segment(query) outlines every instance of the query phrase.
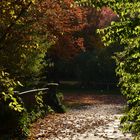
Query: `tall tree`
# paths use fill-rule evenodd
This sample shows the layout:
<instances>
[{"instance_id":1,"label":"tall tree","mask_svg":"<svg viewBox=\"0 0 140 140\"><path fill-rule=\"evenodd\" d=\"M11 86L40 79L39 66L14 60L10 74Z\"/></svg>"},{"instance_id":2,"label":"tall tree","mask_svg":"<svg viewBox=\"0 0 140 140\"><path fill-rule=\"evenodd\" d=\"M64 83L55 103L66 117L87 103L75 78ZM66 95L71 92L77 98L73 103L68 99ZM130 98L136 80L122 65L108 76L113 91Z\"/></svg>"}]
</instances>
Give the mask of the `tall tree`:
<instances>
[{"instance_id":1,"label":"tall tree","mask_svg":"<svg viewBox=\"0 0 140 140\"><path fill-rule=\"evenodd\" d=\"M46 29L44 32L42 28L39 24L40 18L40 13L37 7L38 6L38 2L36 3L31 2L33 1L14 1L8 0L10 1L2 1L0 5L0 10L1 14L0 23L1 29L0 27L1 32L0 37L0 52L1 56L0 63L0 69L4 69L5 71L9 72L15 76L22 78L18 75L27 76L34 74L37 74L42 66L38 64L43 60L41 60L44 56L47 49L50 45L47 39L47 34Z\"/></svg>"},{"instance_id":2,"label":"tall tree","mask_svg":"<svg viewBox=\"0 0 140 140\"><path fill-rule=\"evenodd\" d=\"M39 25L41 12L39 10L38 5L39 5L41 1L28 0L22 1L24 0L15 1L17 0L9 0L5 1L1 1L0 4L0 12L1 16L0 17L0 90L2 91L0 94L0 102L9 100L9 105L12 109L16 110L21 111L20 105L19 105L17 101L14 97L14 93L13 91L16 86L21 84L17 80L24 81L28 76L28 79L33 77L39 74L43 66L43 59L47 50L51 45L51 44L48 40L48 32L46 32L45 27L43 31L43 27Z\"/></svg>"},{"instance_id":3,"label":"tall tree","mask_svg":"<svg viewBox=\"0 0 140 140\"><path fill-rule=\"evenodd\" d=\"M85 26L84 17L84 15L83 10L79 7L73 7L74 1L72 0L68 0L62 1L58 0L58 1L49 0L45 0L41 3L40 8L41 10L43 15L47 17L47 18L45 21L42 17L42 24L46 26L50 34L50 38L52 38L56 40L56 42L52 48L50 50L51 55L53 55L53 57L67 59L72 57L77 54L77 53L83 49L82 39L79 35L75 35Z\"/></svg>"}]
</instances>

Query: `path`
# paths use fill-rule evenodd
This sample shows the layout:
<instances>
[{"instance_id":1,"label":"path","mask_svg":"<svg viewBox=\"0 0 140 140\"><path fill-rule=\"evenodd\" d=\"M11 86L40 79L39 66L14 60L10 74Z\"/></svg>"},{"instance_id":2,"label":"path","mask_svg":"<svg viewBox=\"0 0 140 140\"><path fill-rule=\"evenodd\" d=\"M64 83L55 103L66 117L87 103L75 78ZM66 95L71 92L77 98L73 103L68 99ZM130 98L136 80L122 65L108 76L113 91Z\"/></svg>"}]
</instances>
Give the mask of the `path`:
<instances>
[{"instance_id":1,"label":"path","mask_svg":"<svg viewBox=\"0 0 140 140\"><path fill-rule=\"evenodd\" d=\"M124 101L123 103L122 97L118 96L106 95L90 95L90 94L86 96L84 95L80 95L79 98L74 96L74 97L69 96L65 99L72 105L73 104L75 105L70 109L68 113L64 114L60 114L50 115L43 119L37 120L39 121L34 124L33 125L31 131L31 135L28 140L132 140L132 136L129 134L123 134L119 129L120 122L119 121L120 116L122 116L122 112L124 105ZM79 102L76 100L80 98Z\"/></svg>"}]
</instances>

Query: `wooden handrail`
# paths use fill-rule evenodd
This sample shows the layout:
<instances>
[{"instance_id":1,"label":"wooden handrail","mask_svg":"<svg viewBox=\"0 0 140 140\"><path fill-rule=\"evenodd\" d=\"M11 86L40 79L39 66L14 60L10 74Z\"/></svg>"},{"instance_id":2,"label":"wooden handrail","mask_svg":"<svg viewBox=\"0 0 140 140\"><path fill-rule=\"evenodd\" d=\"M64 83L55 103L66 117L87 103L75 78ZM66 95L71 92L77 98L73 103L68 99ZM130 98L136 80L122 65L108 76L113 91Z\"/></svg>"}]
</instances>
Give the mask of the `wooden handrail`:
<instances>
[{"instance_id":1,"label":"wooden handrail","mask_svg":"<svg viewBox=\"0 0 140 140\"><path fill-rule=\"evenodd\" d=\"M41 88L39 89L34 89L21 92L15 91L14 92L20 95L22 95L28 93L40 91L46 91L50 88Z\"/></svg>"}]
</instances>

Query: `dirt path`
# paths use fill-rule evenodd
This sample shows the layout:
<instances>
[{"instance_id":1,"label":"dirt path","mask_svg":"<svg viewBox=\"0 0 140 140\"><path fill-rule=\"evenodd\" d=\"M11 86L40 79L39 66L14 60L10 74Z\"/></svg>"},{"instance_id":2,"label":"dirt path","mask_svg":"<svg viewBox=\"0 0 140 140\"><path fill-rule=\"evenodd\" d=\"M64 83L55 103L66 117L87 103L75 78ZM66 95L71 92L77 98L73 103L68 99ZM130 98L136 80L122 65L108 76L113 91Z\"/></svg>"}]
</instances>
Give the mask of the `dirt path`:
<instances>
[{"instance_id":1,"label":"dirt path","mask_svg":"<svg viewBox=\"0 0 140 140\"><path fill-rule=\"evenodd\" d=\"M119 121L120 116L122 116L122 113L124 105L124 100L122 96L116 95L99 95L93 94L79 95L79 96L76 94L72 96L67 94L65 98L66 102L71 106L71 108L67 113L63 114L58 114L50 115L43 119L38 120L36 123L34 123L31 129L31 135L28 140L108 140L112 139L117 140L131 140L132 138L130 134L123 134L119 129L120 122Z\"/></svg>"}]
</instances>

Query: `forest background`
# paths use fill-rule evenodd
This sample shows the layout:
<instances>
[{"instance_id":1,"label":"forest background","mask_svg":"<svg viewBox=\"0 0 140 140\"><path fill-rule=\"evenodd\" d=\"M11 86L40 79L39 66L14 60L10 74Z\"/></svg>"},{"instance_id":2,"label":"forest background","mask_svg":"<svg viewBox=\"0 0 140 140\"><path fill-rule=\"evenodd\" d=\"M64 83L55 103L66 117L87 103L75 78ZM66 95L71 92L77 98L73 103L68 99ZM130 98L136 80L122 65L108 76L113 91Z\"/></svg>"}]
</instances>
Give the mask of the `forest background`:
<instances>
[{"instance_id":1,"label":"forest background","mask_svg":"<svg viewBox=\"0 0 140 140\"><path fill-rule=\"evenodd\" d=\"M124 117L126 122L137 122L135 123L128 123L127 130L131 130L139 133L139 117L140 115L137 110L139 110L140 72L139 61L140 57L139 50L139 9L140 3L136 0L133 4L130 0L113 2L113 0L104 0L99 3L90 1L80 1L76 2L73 0L60 0L56 1L46 0L37 1L33 0L9 0L7 1L0 1L0 69L1 73L0 78L0 91L1 89L0 101L2 104L6 102L10 108L21 113L24 109L19 100L15 97L14 90L18 89L20 86L33 87L36 82L43 80L51 82L58 82L62 80L69 80L80 81L81 86L85 87L90 85L96 87L100 84L99 88L108 85L115 86L119 80L122 89L121 89L128 99L128 102L130 106L127 117ZM116 64L115 63L112 57L115 52L121 52L116 55ZM116 65L117 63L117 67L116 71L120 79L116 76L115 72ZM104 42L110 46L105 48ZM97 34L97 29L100 29L100 34ZM126 9L122 8L125 5Z\"/></svg>"}]
</instances>

